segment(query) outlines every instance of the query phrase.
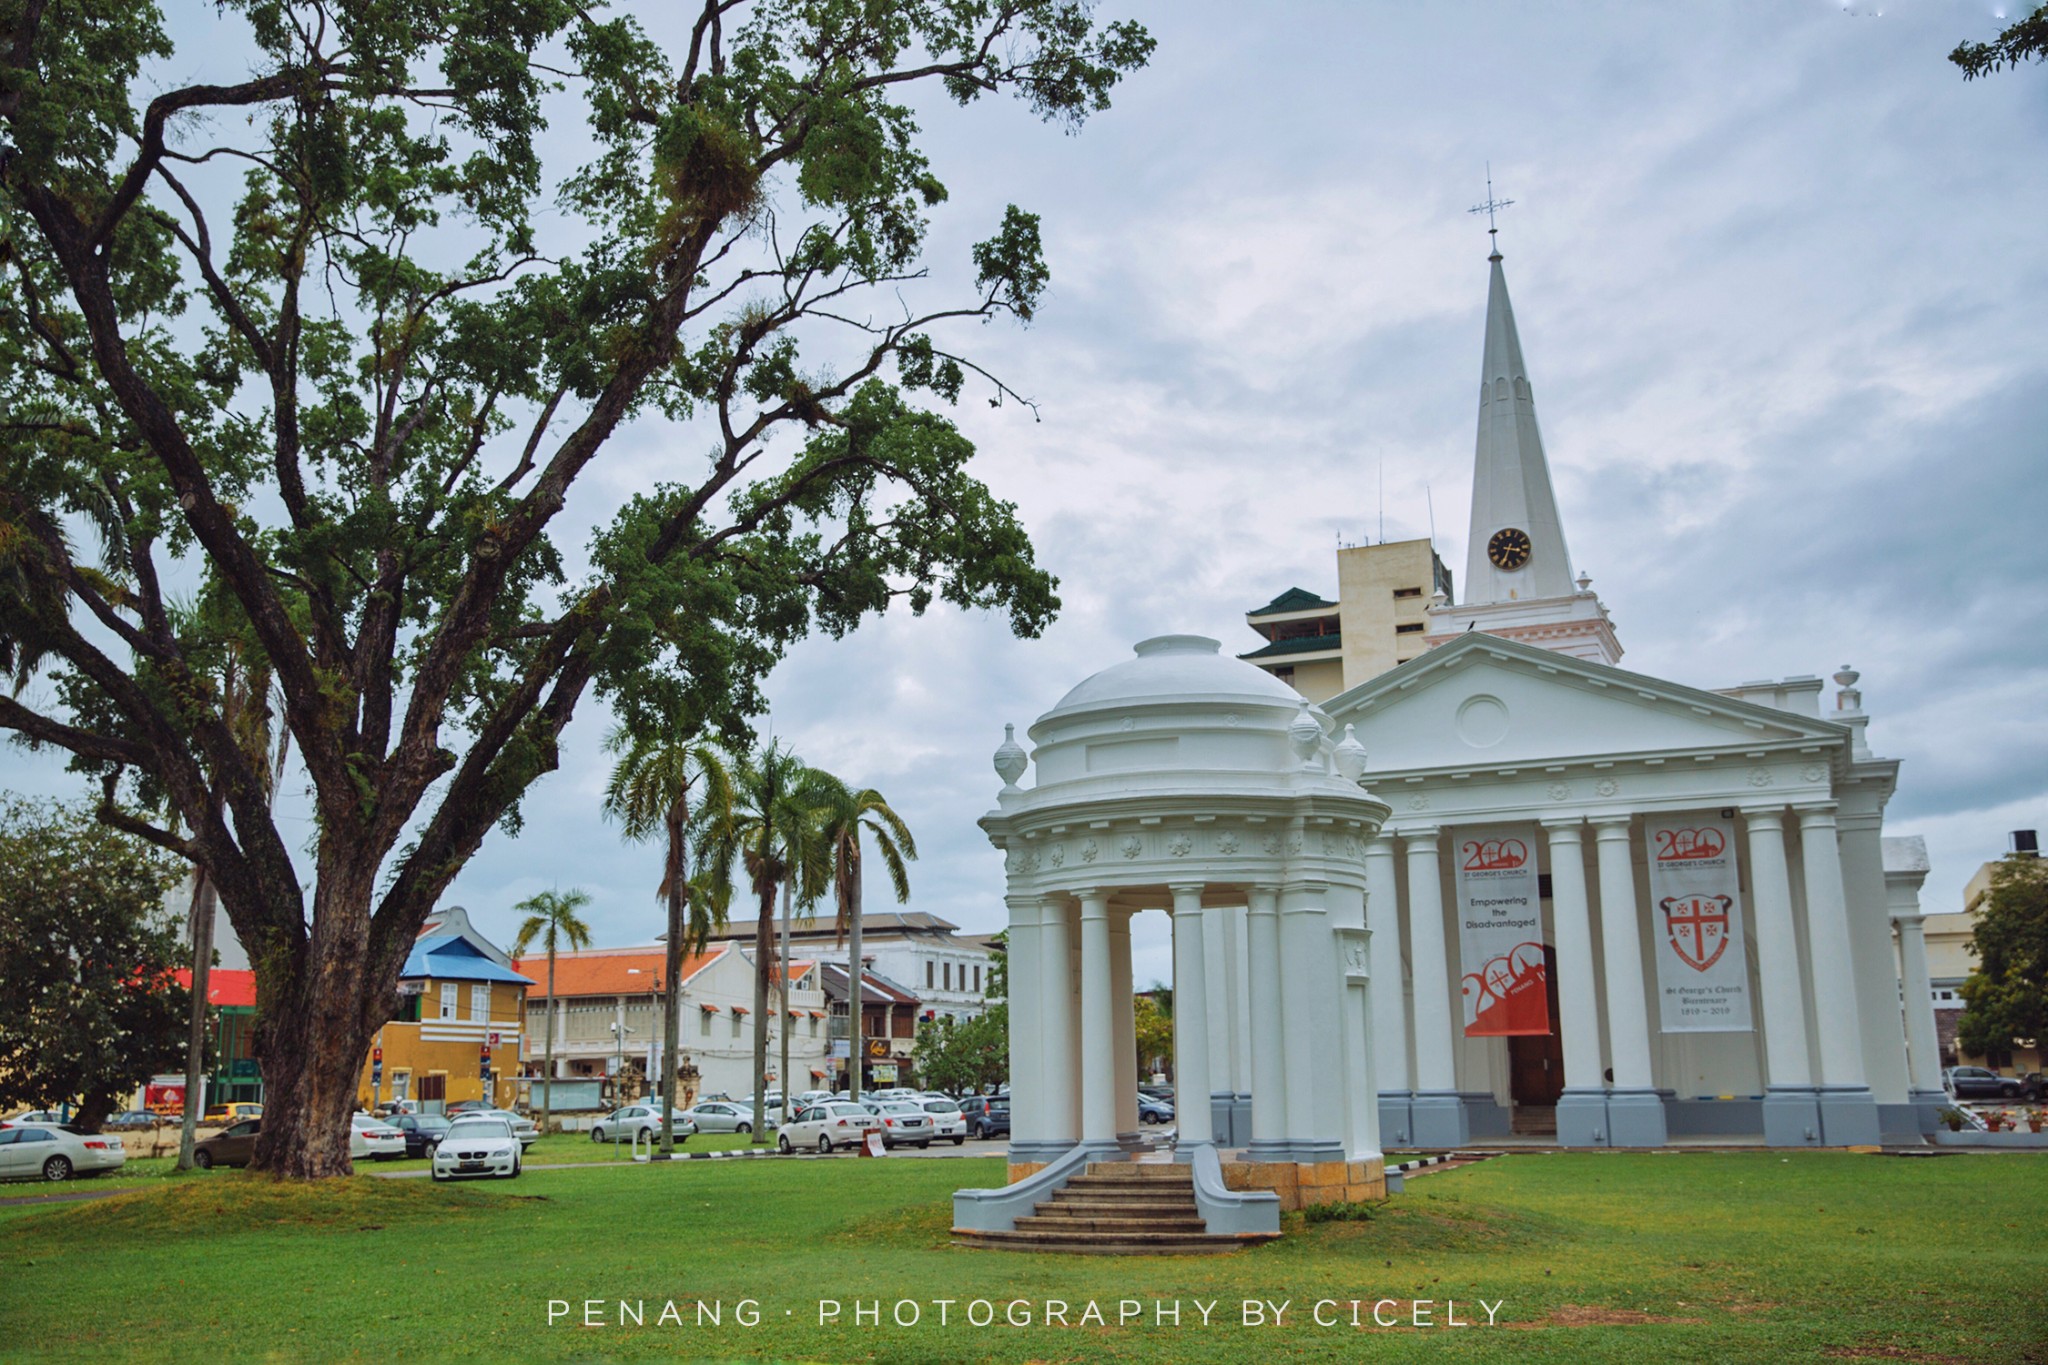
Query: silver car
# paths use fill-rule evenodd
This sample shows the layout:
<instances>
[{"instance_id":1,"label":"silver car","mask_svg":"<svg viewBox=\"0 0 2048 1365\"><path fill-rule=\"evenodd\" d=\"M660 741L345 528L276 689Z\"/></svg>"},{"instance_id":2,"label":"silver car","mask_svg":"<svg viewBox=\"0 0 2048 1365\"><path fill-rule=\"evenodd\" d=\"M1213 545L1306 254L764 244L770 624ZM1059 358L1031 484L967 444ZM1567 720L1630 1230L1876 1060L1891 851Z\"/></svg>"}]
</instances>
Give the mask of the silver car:
<instances>
[{"instance_id":1,"label":"silver car","mask_svg":"<svg viewBox=\"0 0 2048 1365\"><path fill-rule=\"evenodd\" d=\"M35 1179L57 1182L76 1175L90 1176L121 1168L126 1162L126 1150L118 1137L76 1133L57 1124L12 1122L0 1128L0 1180Z\"/></svg>"},{"instance_id":2,"label":"silver car","mask_svg":"<svg viewBox=\"0 0 2048 1365\"><path fill-rule=\"evenodd\" d=\"M465 1111L456 1116L456 1120L475 1117L489 1117L504 1120L521 1146L522 1152L536 1141L540 1134L534 1121L511 1111L499 1109Z\"/></svg>"},{"instance_id":3,"label":"silver car","mask_svg":"<svg viewBox=\"0 0 2048 1365\"><path fill-rule=\"evenodd\" d=\"M703 1101L685 1112L686 1117L693 1123L698 1131L709 1133L737 1133L750 1134L752 1130L752 1106L730 1101ZM770 1132L777 1127L779 1116L773 1108L766 1111L765 1126Z\"/></svg>"},{"instance_id":4,"label":"silver car","mask_svg":"<svg viewBox=\"0 0 2048 1365\"><path fill-rule=\"evenodd\" d=\"M921 1106L932 1119L935 1138L942 1140L950 1139L956 1146L964 1144L967 1134L967 1121L957 1102L949 1097L927 1097L921 1101Z\"/></svg>"},{"instance_id":5,"label":"silver car","mask_svg":"<svg viewBox=\"0 0 2048 1365\"><path fill-rule=\"evenodd\" d=\"M790 1124L780 1132L778 1143L781 1151L788 1153L804 1147L814 1147L819 1153L829 1153L839 1146L857 1147L864 1141L866 1133L883 1127L881 1120L862 1105L845 1102L826 1101L815 1104L794 1115Z\"/></svg>"},{"instance_id":6,"label":"silver car","mask_svg":"<svg viewBox=\"0 0 2048 1365\"><path fill-rule=\"evenodd\" d=\"M663 1126L659 1104L632 1104L620 1108L598 1120L590 1131L594 1142L614 1141L631 1141L641 1136L659 1140ZM687 1112L677 1108L671 1115L677 1142L682 1141L699 1130Z\"/></svg>"},{"instance_id":7,"label":"silver car","mask_svg":"<svg viewBox=\"0 0 2048 1365\"><path fill-rule=\"evenodd\" d=\"M933 1116L926 1113L919 1103L905 1100L879 1100L866 1103L866 1107L882 1121L882 1131L885 1145L889 1147L913 1144L921 1148L928 1148L935 1134Z\"/></svg>"}]
</instances>

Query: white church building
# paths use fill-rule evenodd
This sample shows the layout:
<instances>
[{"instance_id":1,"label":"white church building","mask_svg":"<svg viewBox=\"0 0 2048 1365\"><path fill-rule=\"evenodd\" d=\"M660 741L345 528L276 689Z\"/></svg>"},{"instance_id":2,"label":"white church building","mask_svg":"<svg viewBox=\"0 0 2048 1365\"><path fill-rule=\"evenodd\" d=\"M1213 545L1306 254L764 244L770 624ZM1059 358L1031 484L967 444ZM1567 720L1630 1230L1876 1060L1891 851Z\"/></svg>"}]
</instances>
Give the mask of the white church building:
<instances>
[{"instance_id":1,"label":"white church building","mask_svg":"<svg viewBox=\"0 0 2048 1365\"><path fill-rule=\"evenodd\" d=\"M1389 545L1417 567L1412 587L1340 568L1340 581L1424 603L1405 616L1291 590L1253 622L1278 646L1235 660L1201 637L1163 636L1081 684L995 757L1005 786L982 825L1005 855L1009 919L1015 1179L1081 1151L1101 1155L1134 1146L1129 918L1151 908L1173 918L1180 1144L1251 1164L1293 1163L1303 1182L1358 1182L1386 1148L1445 1148L1520 1132L1572 1147L1654 1147L1688 1135L1801 1147L1920 1141L1942 1100L1917 896L1927 866L1920 840L1884 837L1899 764L1872 751L1855 671L1795 677L1708 690L1624 671L1614 622L1569 556L1498 250L1491 257L1468 558L1457 601L1434 553ZM1345 622L1370 619L1404 641L1368 652L1384 671L1342 678ZM1304 659L1326 664L1327 686L1290 688Z\"/></svg>"}]
</instances>

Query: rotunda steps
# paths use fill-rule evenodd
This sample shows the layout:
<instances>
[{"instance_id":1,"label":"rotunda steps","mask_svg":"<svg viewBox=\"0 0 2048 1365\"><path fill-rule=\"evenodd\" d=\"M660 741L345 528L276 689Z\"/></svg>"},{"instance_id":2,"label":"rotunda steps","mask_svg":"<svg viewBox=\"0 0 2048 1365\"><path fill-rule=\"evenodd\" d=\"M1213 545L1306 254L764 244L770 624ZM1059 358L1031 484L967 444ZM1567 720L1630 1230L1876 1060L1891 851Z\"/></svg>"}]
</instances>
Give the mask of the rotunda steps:
<instances>
[{"instance_id":1,"label":"rotunda steps","mask_svg":"<svg viewBox=\"0 0 2048 1365\"><path fill-rule=\"evenodd\" d=\"M1073 1177L1048 1200L1035 1203L1033 1214L1017 1217L1013 1231L953 1231L954 1244L994 1249L1100 1255L1160 1254L1189 1255L1225 1253L1273 1239L1268 1235L1209 1235L1195 1200L1191 1171L1185 1166L1152 1163L1108 1162L1090 1164L1084 1173Z\"/></svg>"}]
</instances>

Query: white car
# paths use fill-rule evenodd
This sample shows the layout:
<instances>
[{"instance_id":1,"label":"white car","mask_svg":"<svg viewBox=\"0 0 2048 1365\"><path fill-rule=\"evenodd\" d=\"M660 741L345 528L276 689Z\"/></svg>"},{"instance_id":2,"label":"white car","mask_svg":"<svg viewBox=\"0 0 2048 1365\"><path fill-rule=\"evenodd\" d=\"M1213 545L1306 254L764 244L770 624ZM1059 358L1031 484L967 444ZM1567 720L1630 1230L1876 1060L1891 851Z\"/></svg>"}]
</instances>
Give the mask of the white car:
<instances>
[{"instance_id":1,"label":"white car","mask_svg":"<svg viewBox=\"0 0 2048 1365\"><path fill-rule=\"evenodd\" d=\"M350 1133L350 1154L353 1161L371 1158L386 1160L403 1158L406 1154L406 1142L402 1131L364 1113L358 1112L351 1116Z\"/></svg>"},{"instance_id":2,"label":"white car","mask_svg":"<svg viewBox=\"0 0 2048 1365\"><path fill-rule=\"evenodd\" d=\"M661 1109L658 1104L632 1104L620 1108L598 1120L590 1130L593 1142L615 1141L633 1141L637 1137L647 1137L658 1141L662 1133ZM676 1141L681 1142L699 1129L684 1110L676 1109L672 1115Z\"/></svg>"},{"instance_id":3,"label":"white car","mask_svg":"<svg viewBox=\"0 0 2048 1365\"><path fill-rule=\"evenodd\" d=\"M802 1110L781 1130L778 1141L779 1149L786 1153L811 1146L821 1153L829 1153L839 1146L857 1146L865 1140L864 1133L883 1128L882 1120L862 1105L841 1101L826 1101Z\"/></svg>"},{"instance_id":4,"label":"white car","mask_svg":"<svg viewBox=\"0 0 2048 1365\"><path fill-rule=\"evenodd\" d=\"M893 1087L868 1092L863 1096L863 1100L886 1101L915 1101L923 1098L922 1093L913 1089L904 1087Z\"/></svg>"},{"instance_id":5,"label":"white car","mask_svg":"<svg viewBox=\"0 0 2048 1365\"><path fill-rule=\"evenodd\" d=\"M885 1145L891 1147L908 1144L928 1148L934 1136L933 1116L926 1113L918 1103L904 1100L878 1100L867 1103L869 1110L881 1120Z\"/></svg>"},{"instance_id":6,"label":"white car","mask_svg":"<svg viewBox=\"0 0 2048 1365\"><path fill-rule=\"evenodd\" d=\"M522 1152L533 1144L540 1135L537 1124L531 1119L508 1110L499 1109L467 1110L456 1118L477 1117L489 1117L501 1119L507 1123L521 1146Z\"/></svg>"},{"instance_id":7,"label":"white car","mask_svg":"<svg viewBox=\"0 0 2048 1365\"><path fill-rule=\"evenodd\" d=\"M942 1140L949 1139L956 1145L963 1145L967 1135L967 1121L957 1102L951 1098L940 1096L931 1096L924 1098L920 1105L932 1119L934 1138Z\"/></svg>"},{"instance_id":8,"label":"white car","mask_svg":"<svg viewBox=\"0 0 2048 1365\"><path fill-rule=\"evenodd\" d=\"M498 1114L463 1114L450 1126L431 1157L431 1178L436 1181L475 1177L515 1178L521 1173L523 1148L510 1123Z\"/></svg>"},{"instance_id":9,"label":"white car","mask_svg":"<svg viewBox=\"0 0 2048 1365\"><path fill-rule=\"evenodd\" d=\"M12 1120L0 1130L0 1180L37 1179L55 1182L65 1180L75 1174L89 1176L120 1169L126 1162L126 1151L118 1137L75 1133L60 1125Z\"/></svg>"}]
</instances>

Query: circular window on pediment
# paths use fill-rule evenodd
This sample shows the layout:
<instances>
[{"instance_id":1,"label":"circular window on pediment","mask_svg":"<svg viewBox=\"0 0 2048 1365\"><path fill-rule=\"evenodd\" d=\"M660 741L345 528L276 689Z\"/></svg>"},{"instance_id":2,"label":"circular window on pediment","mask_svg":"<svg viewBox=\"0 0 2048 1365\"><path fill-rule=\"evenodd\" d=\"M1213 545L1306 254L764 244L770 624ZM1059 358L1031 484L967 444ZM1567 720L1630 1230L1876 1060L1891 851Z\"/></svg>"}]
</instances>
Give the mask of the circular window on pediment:
<instances>
[{"instance_id":1,"label":"circular window on pediment","mask_svg":"<svg viewBox=\"0 0 2048 1365\"><path fill-rule=\"evenodd\" d=\"M1509 711L1501 700L1491 695L1481 694L1472 696L1462 703L1456 714L1455 727L1461 739L1474 748L1487 748L1499 743L1506 735L1509 725Z\"/></svg>"}]
</instances>

